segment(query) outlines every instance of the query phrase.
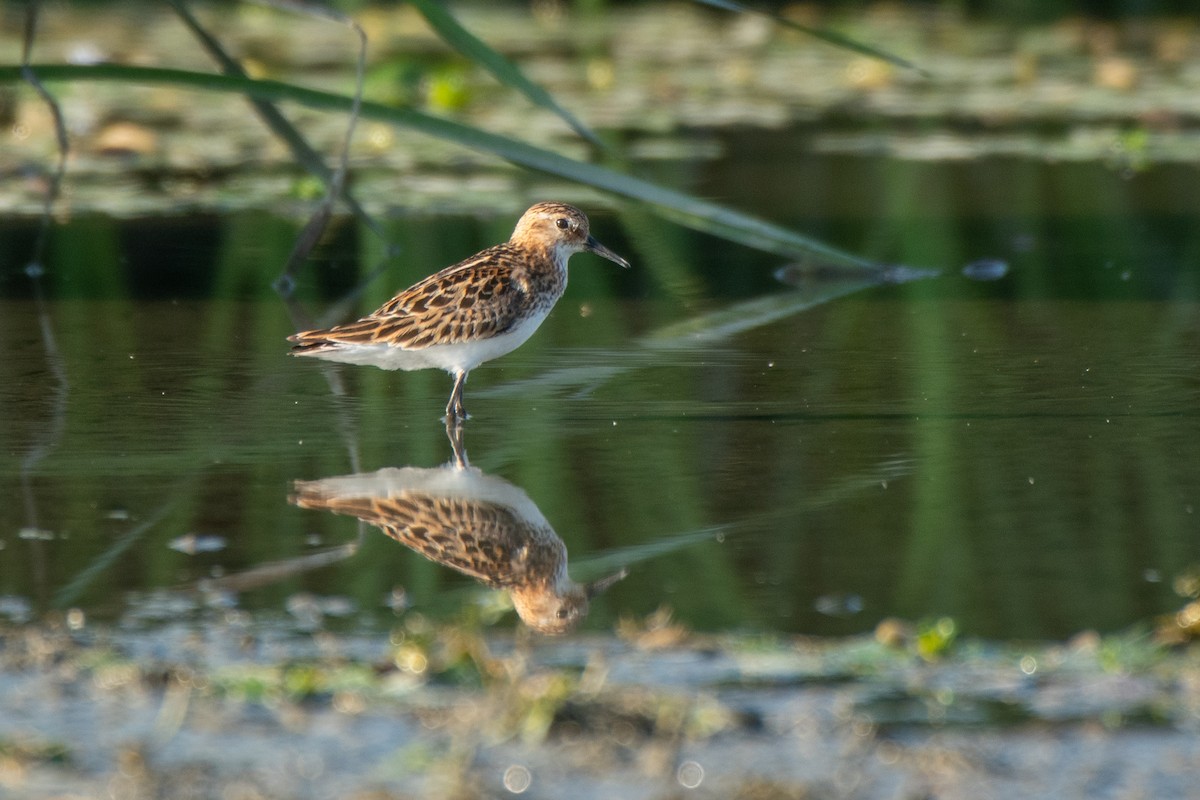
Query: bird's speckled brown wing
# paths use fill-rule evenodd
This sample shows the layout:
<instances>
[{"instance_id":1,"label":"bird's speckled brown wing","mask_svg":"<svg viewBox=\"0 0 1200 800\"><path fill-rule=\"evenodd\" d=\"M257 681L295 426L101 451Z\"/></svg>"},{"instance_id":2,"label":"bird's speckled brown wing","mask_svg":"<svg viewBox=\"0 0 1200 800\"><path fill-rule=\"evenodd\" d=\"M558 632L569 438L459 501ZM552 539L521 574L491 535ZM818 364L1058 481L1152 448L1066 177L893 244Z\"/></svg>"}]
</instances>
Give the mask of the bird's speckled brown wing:
<instances>
[{"instance_id":1,"label":"bird's speckled brown wing","mask_svg":"<svg viewBox=\"0 0 1200 800\"><path fill-rule=\"evenodd\" d=\"M333 344L386 344L411 349L420 349L435 344L468 342L494 336L510 329L523 318L523 312L530 301L518 267L529 254L517 252L507 243L492 247L464 261L440 271L405 290L371 314L357 321L327 329L301 332L289 337L298 352Z\"/></svg>"},{"instance_id":2,"label":"bird's speckled brown wing","mask_svg":"<svg viewBox=\"0 0 1200 800\"><path fill-rule=\"evenodd\" d=\"M488 502L415 493L385 498L361 497L330 497L318 491L308 493L301 484L292 502L303 508L318 508L356 517L381 529L384 533L428 558L469 576L492 588L510 588L553 576L561 559L536 531L503 506Z\"/></svg>"}]
</instances>

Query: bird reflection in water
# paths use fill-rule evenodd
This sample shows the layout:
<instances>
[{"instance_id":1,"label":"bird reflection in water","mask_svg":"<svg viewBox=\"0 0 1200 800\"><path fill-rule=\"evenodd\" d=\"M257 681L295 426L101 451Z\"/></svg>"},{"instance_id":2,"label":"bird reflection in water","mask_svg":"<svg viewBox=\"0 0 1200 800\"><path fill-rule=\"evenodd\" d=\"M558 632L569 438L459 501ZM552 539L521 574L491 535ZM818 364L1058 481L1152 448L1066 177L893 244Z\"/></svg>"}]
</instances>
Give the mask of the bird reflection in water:
<instances>
[{"instance_id":1,"label":"bird reflection in water","mask_svg":"<svg viewBox=\"0 0 1200 800\"><path fill-rule=\"evenodd\" d=\"M469 465L463 444L461 421L448 420L446 430L454 452L454 461L440 468L385 468L375 472L296 482L290 501L301 508L322 509L359 518L427 558L478 580L488 587L507 591L522 622L544 634L561 634L571 630L588 614L589 600L627 575L625 570L587 584L576 584L567 573L567 548L529 497L518 487Z\"/></svg>"}]
</instances>

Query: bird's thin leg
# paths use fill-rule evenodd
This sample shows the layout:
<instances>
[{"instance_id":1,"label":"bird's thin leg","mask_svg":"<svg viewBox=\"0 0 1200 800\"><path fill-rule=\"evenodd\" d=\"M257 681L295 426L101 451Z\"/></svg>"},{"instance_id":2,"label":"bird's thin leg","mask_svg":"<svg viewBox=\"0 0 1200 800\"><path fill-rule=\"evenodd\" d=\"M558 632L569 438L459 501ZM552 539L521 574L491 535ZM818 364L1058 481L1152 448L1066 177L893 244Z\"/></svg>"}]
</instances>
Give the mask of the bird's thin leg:
<instances>
[{"instance_id":1,"label":"bird's thin leg","mask_svg":"<svg viewBox=\"0 0 1200 800\"><path fill-rule=\"evenodd\" d=\"M463 400L463 391L467 375L467 370L462 370L454 372L455 383L449 400L446 409L446 418L452 420L464 420L468 417Z\"/></svg>"},{"instance_id":2,"label":"bird's thin leg","mask_svg":"<svg viewBox=\"0 0 1200 800\"><path fill-rule=\"evenodd\" d=\"M469 465L468 459L465 447L463 431L463 420L446 416L445 421L446 434L452 446L454 467L460 470L466 469Z\"/></svg>"}]
</instances>

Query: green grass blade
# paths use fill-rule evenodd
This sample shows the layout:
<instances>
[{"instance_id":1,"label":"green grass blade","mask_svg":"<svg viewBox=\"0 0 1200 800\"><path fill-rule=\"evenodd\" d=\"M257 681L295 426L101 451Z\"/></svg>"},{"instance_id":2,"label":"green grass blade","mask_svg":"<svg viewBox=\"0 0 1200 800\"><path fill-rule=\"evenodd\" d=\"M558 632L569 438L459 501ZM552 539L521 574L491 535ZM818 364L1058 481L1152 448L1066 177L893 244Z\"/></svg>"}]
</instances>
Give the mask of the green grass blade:
<instances>
[{"instance_id":1,"label":"green grass blade","mask_svg":"<svg viewBox=\"0 0 1200 800\"><path fill-rule=\"evenodd\" d=\"M804 33L838 47L883 60L896 66L913 70L926 77L931 77L930 73L909 60L831 30L807 26L773 12L750 7L732 0L695 0L700 3L729 11L762 15L767 17L782 25Z\"/></svg>"},{"instance_id":2,"label":"green grass blade","mask_svg":"<svg viewBox=\"0 0 1200 800\"><path fill-rule=\"evenodd\" d=\"M341 166L335 171L326 165L324 159L290 121L268 101L257 98L247 98L250 103L269 130L287 146L295 159L311 173L320 179L330 191L347 203L352 212L371 230L381 238L385 238L379 225L362 207L338 175L344 175L348 162L349 136L353 128L351 124L343 150ZM168 4L173 8L183 23L220 67L224 74L242 78L248 77L238 62L228 54L217 39L198 20L181 0L168 0ZM359 85L365 59L365 52L361 48L358 59Z\"/></svg>"},{"instance_id":3,"label":"green grass blade","mask_svg":"<svg viewBox=\"0 0 1200 800\"><path fill-rule=\"evenodd\" d=\"M580 135L602 149L607 147L594 132L569 111L560 105L544 88L528 79L517 66L467 30L445 8L442 3L434 0L409 0L410 4L419 11L431 27L437 32L444 42L491 73L500 82L522 93L533 103L558 115Z\"/></svg>"},{"instance_id":4,"label":"green grass blade","mask_svg":"<svg viewBox=\"0 0 1200 800\"><path fill-rule=\"evenodd\" d=\"M489 153L520 166L577 182L623 197L653 205L659 214L684 226L792 259L817 258L828 264L871 270L879 269L873 262L763 220L598 165L576 161L553 152L460 123L428 115L416 110L363 102L362 117L400 126L475 150ZM36 65L35 69L44 81L105 81L132 84L162 85L247 95L262 99L295 102L315 109L349 112L355 101L350 97L274 81L173 69L108 64L102 65ZM21 80L20 68L0 65L0 85Z\"/></svg>"}]
</instances>

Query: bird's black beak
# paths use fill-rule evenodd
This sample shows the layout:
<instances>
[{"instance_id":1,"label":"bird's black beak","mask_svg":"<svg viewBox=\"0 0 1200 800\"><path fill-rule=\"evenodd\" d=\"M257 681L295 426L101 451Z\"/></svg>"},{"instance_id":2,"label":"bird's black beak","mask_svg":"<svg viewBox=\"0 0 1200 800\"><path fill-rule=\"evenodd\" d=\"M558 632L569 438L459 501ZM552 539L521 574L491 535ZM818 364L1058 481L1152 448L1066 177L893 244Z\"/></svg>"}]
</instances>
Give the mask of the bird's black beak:
<instances>
[{"instance_id":1,"label":"bird's black beak","mask_svg":"<svg viewBox=\"0 0 1200 800\"><path fill-rule=\"evenodd\" d=\"M599 242L589 234L586 241L585 246L587 250L613 262L627 269L631 267L629 262L609 249Z\"/></svg>"}]
</instances>

